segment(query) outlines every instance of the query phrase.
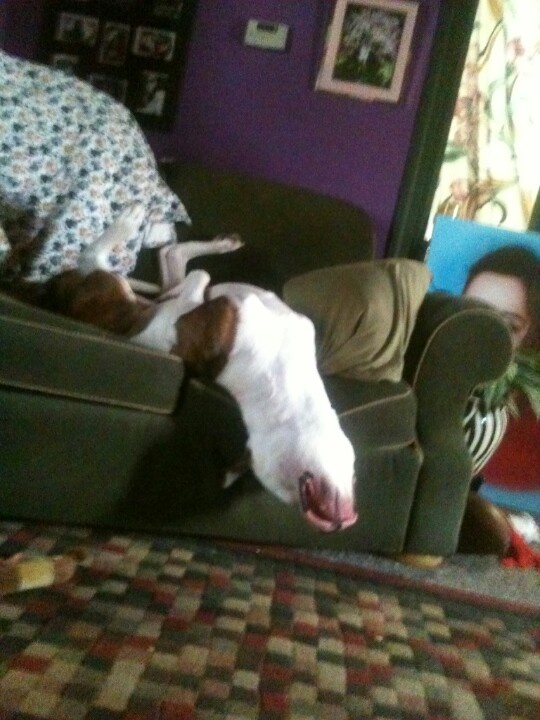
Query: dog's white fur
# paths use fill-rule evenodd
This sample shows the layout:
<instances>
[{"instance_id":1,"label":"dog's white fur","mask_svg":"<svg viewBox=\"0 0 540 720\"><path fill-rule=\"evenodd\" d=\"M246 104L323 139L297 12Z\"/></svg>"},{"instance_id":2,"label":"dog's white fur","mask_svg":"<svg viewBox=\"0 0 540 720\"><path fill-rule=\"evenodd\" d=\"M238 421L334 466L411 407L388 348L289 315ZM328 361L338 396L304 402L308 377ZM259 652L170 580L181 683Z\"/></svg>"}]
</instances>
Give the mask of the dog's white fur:
<instances>
[{"instance_id":1,"label":"dog's white fur","mask_svg":"<svg viewBox=\"0 0 540 720\"><path fill-rule=\"evenodd\" d=\"M292 310L273 293L254 286L237 283L211 285L208 273L199 269L186 274L187 261L199 255L234 251L242 245L240 238L232 237L206 242L189 242L161 248L163 282L167 290L159 299L149 324L131 339L136 343L169 352L178 346L179 334L189 332L188 320L190 311L223 296L232 301L237 311L237 320L231 348L224 366L214 379L231 393L238 403L248 432L248 445L254 472L265 487L284 502L300 504L308 520L321 530L328 531L349 526L356 521L354 497L354 452L330 403L316 365L315 336L313 322ZM125 211L113 227L83 253L79 267L87 273L101 266L101 258L107 255L110 246L131 233L131 225L140 223L140 208L135 206ZM126 284L126 293L133 292ZM204 320L204 313L196 315Z\"/></svg>"}]
</instances>

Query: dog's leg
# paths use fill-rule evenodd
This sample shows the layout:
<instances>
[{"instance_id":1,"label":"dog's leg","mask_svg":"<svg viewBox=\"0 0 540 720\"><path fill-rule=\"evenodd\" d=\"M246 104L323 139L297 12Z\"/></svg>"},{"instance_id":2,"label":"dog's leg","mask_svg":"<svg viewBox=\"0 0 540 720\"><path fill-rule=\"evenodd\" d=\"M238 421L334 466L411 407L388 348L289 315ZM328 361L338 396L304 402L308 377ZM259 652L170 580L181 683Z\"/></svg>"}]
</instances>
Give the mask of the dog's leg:
<instances>
[{"instance_id":1,"label":"dog's leg","mask_svg":"<svg viewBox=\"0 0 540 720\"><path fill-rule=\"evenodd\" d=\"M243 242L239 236L235 234L227 236L219 236L209 241L190 241L166 246L161 248L159 254L161 277L163 290L167 290L182 281L186 276L187 263L192 259L199 256L210 254L220 254L235 251L243 246Z\"/></svg>"},{"instance_id":2,"label":"dog's leg","mask_svg":"<svg viewBox=\"0 0 540 720\"><path fill-rule=\"evenodd\" d=\"M83 275L87 275L96 270L109 270L108 257L111 251L118 246L123 246L136 237L140 230L145 214L145 207L139 203L128 206L99 238L81 251L78 262L78 269Z\"/></svg>"},{"instance_id":3,"label":"dog's leg","mask_svg":"<svg viewBox=\"0 0 540 720\"><path fill-rule=\"evenodd\" d=\"M210 283L210 276L205 270L193 270L181 281L161 295L158 299L158 303L176 299L179 307L183 303L188 309L182 311L182 315L202 303L206 300L206 292L207 288Z\"/></svg>"},{"instance_id":4,"label":"dog's leg","mask_svg":"<svg viewBox=\"0 0 540 720\"><path fill-rule=\"evenodd\" d=\"M143 331L132 337L132 341L143 346L170 352L177 344L178 340L176 324L180 316L187 313L204 302L205 292L210 280L209 274L201 270L196 270L188 274L184 281L159 299L155 304L153 318Z\"/></svg>"},{"instance_id":5,"label":"dog's leg","mask_svg":"<svg viewBox=\"0 0 540 720\"><path fill-rule=\"evenodd\" d=\"M145 214L144 206L138 203L128 206L99 238L82 250L78 262L78 268L83 275L87 275L98 269L109 270L108 259L109 254L117 247L125 245L132 240L136 238L140 230ZM160 287L156 284L132 278L126 278L133 291L151 295L160 293Z\"/></svg>"}]
</instances>

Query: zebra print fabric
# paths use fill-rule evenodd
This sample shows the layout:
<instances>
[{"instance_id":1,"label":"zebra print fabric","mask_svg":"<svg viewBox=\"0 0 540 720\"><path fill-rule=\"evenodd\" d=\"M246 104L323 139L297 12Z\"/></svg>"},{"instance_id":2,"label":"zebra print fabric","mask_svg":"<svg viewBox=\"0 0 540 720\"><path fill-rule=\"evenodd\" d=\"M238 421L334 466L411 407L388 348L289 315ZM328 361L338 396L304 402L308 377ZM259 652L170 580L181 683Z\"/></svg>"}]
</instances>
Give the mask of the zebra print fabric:
<instances>
[{"instance_id":1,"label":"zebra print fabric","mask_svg":"<svg viewBox=\"0 0 540 720\"><path fill-rule=\"evenodd\" d=\"M473 475L477 474L493 455L500 443L505 433L508 422L508 411L504 405L487 411L480 397L473 395L469 398L463 423L465 432L466 443L473 460Z\"/></svg>"}]
</instances>

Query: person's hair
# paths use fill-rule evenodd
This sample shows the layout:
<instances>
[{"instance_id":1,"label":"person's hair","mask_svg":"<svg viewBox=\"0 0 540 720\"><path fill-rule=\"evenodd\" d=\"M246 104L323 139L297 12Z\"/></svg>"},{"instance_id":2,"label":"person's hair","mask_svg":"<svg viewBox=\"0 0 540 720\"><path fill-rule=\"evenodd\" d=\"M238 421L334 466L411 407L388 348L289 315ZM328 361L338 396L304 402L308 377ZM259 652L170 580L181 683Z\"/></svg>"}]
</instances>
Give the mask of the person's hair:
<instances>
[{"instance_id":1,"label":"person's hair","mask_svg":"<svg viewBox=\"0 0 540 720\"><path fill-rule=\"evenodd\" d=\"M540 261L537 255L531 250L522 246L513 245L499 248L482 256L471 267L465 284L464 291L468 288L473 279L482 273L488 272L515 277L521 281L525 290L527 308L531 321L531 327L523 343L527 346L540 347Z\"/></svg>"}]
</instances>

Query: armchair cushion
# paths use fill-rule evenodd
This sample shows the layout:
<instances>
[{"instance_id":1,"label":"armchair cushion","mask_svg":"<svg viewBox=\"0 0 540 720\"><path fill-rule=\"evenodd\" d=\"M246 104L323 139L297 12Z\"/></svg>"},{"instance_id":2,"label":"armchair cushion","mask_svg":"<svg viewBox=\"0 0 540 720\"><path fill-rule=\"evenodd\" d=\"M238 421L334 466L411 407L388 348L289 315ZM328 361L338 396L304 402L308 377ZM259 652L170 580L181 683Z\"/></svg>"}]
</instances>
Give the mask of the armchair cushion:
<instances>
[{"instance_id":1,"label":"armchair cushion","mask_svg":"<svg viewBox=\"0 0 540 720\"><path fill-rule=\"evenodd\" d=\"M319 368L323 374L372 381L384 380L399 381L402 375L405 351L415 324L416 317L431 280L431 273L423 263L405 259L389 259L327 267L293 278L284 285L284 298L294 308L311 318L316 327Z\"/></svg>"},{"instance_id":2,"label":"armchair cushion","mask_svg":"<svg viewBox=\"0 0 540 720\"><path fill-rule=\"evenodd\" d=\"M325 386L332 405L338 410L339 420L345 432L358 452L379 451L384 448L392 448L412 446L416 441L417 402L411 387L404 381L395 382L383 381L374 383L335 376L324 378Z\"/></svg>"}]
</instances>

